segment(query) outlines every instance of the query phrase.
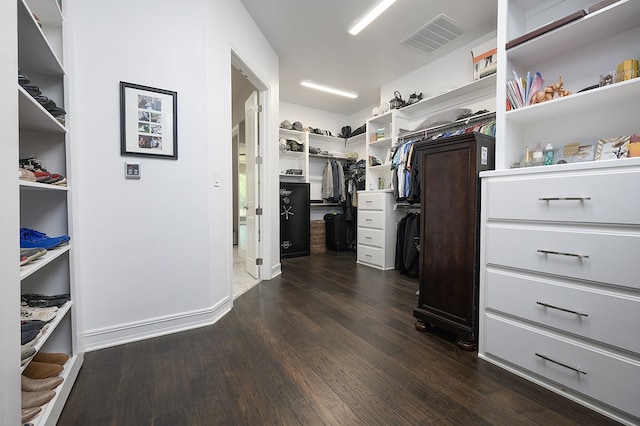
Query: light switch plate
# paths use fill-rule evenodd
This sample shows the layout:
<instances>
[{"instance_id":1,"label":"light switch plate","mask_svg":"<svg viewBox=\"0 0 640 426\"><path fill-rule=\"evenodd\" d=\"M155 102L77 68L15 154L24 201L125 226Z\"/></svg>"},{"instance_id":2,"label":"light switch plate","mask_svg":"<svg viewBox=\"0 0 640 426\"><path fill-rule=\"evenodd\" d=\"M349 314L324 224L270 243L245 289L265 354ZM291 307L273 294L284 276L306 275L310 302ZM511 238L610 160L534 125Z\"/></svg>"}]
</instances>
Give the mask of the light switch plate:
<instances>
[{"instance_id":1,"label":"light switch plate","mask_svg":"<svg viewBox=\"0 0 640 426\"><path fill-rule=\"evenodd\" d=\"M140 163L138 162L125 162L125 178L128 179L140 179Z\"/></svg>"}]
</instances>

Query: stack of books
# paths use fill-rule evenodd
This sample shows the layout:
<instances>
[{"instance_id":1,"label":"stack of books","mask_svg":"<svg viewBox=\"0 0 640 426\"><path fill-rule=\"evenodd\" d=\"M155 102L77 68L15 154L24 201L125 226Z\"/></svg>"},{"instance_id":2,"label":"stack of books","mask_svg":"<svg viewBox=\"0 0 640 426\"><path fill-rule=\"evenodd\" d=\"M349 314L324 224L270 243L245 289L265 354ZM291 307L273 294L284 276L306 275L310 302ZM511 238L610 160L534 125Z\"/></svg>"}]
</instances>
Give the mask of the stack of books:
<instances>
[{"instance_id":1,"label":"stack of books","mask_svg":"<svg viewBox=\"0 0 640 426\"><path fill-rule=\"evenodd\" d=\"M540 72L537 72L533 75L528 71L526 78L518 76L515 71L513 71L514 79L507 81L507 110L511 109L520 108L531 104L534 96L538 92L544 89L544 81Z\"/></svg>"}]
</instances>

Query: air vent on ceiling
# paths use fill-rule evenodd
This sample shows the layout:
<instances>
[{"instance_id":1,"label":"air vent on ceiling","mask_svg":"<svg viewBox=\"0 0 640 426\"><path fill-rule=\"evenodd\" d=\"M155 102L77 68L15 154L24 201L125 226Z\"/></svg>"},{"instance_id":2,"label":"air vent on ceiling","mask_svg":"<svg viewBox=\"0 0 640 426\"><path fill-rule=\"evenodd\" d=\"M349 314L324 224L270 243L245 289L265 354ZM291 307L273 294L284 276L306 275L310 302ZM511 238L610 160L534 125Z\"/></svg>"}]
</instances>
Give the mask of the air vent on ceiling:
<instances>
[{"instance_id":1,"label":"air vent on ceiling","mask_svg":"<svg viewBox=\"0 0 640 426\"><path fill-rule=\"evenodd\" d=\"M430 53L460 37L469 31L462 25L445 15L440 14L415 32L400 42L400 43L417 49L427 53Z\"/></svg>"}]
</instances>

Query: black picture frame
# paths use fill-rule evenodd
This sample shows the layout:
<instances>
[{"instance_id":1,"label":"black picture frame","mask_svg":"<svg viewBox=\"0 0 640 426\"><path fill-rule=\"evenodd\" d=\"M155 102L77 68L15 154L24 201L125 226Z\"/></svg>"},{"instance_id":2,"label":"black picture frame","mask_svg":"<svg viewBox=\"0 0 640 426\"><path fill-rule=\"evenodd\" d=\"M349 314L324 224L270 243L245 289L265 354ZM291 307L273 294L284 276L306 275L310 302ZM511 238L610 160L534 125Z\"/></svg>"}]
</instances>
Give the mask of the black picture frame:
<instances>
[{"instance_id":1,"label":"black picture frame","mask_svg":"<svg viewBox=\"0 0 640 426\"><path fill-rule=\"evenodd\" d=\"M177 116L177 92L168 90L150 87L121 81L120 88L121 155L151 157L178 160Z\"/></svg>"}]
</instances>

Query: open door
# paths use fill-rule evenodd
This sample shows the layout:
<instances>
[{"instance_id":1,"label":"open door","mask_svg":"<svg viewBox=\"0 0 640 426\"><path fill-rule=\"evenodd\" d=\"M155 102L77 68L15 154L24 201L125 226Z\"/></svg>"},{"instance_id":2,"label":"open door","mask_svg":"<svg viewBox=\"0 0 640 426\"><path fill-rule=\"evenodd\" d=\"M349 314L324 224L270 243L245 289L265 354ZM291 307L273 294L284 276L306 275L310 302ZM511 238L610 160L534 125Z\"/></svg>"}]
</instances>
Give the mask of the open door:
<instances>
[{"instance_id":1,"label":"open door","mask_svg":"<svg viewBox=\"0 0 640 426\"><path fill-rule=\"evenodd\" d=\"M259 170L260 164L256 160L259 156L258 125L259 121L258 116L259 111L258 92L254 91L245 102L245 135L246 157L246 230L247 234L246 249L246 269L249 274L255 278L260 278L260 266L262 260L260 254L260 228L259 177Z\"/></svg>"}]
</instances>

